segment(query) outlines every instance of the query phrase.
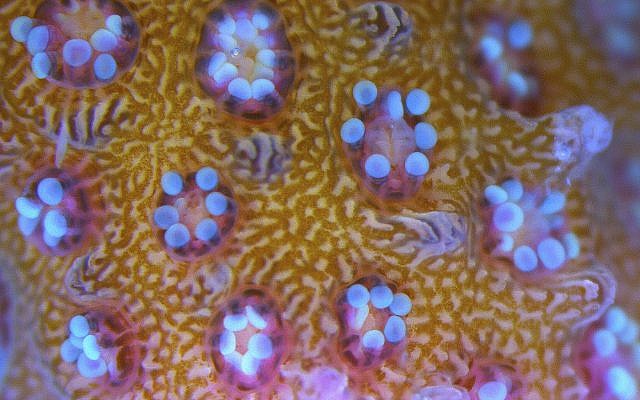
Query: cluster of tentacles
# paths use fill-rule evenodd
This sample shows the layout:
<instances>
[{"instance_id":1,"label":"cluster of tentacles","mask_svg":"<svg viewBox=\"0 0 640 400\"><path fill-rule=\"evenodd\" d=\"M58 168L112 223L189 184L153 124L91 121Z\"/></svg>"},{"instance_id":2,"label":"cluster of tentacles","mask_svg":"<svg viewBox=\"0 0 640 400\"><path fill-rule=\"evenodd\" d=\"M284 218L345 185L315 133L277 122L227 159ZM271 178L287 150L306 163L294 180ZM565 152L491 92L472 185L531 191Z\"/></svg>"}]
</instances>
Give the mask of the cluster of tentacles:
<instances>
[{"instance_id":1,"label":"cluster of tentacles","mask_svg":"<svg viewBox=\"0 0 640 400\"><path fill-rule=\"evenodd\" d=\"M635 0L517 1L417 1L195 0L167 2L148 0L44 0L35 2L13 1L0 7L0 178L0 222L0 397L9 399L66 398L299 399L526 400L547 399L631 400L640 398L640 333L636 265L632 255L640 250L640 159L635 132L640 126L640 8Z\"/></svg>"}]
</instances>

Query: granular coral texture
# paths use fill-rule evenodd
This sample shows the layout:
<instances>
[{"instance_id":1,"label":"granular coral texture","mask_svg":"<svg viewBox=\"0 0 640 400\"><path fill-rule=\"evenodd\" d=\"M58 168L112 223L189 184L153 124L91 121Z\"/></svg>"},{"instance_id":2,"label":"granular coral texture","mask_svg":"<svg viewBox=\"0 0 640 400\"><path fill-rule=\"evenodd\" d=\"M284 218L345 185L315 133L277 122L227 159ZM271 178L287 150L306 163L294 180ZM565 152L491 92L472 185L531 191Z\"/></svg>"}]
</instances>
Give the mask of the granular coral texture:
<instances>
[{"instance_id":1,"label":"granular coral texture","mask_svg":"<svg viewBox=\"0 0 640 400\"><path fill-rule=\"evenodd\" d=\"M122 398L225 398L227 393L203 347L204 332L216 309L243 285L261 285L275 296L292 335L290 352L272 383L261 389L266 397L287 398L307 391L319 368L330 367L348 376L345 391L355 397L406 398L427 386L464 383L475 359L512 365L526 383L526 399L578 398L585 390L570 364L570 338L578 325L597 316L612 298L610 274L587 257L577 258L548 280L528 282L515 279L501 262L483 254L478 239L484 222L478 218L484 187L514 176L529 186L567 191L565 177L592 153L583 151L582 140L563 157L557 153L559 116L554 114L530 120L487 103L469 73L460 24L463 1L399 2L395 6L379 5L377 27L392 26L395 34L374 34L361 2L275 1L272 6L281 14L297 62L296 79L280 113L259 124L227 114L197 84L193 68L200 31L213 4L200 0L163 4L148 0L124 2L142 28L139 54L132 68L107 87L82 91L59 88L32 76L24 49L10 39L8 30L0 30L0 72L7 78L1 86L0 139L14 163L4 174L6 186L0 193L1 248L18 268L26 310L19 319L31 318L34 345L23 350L5 384L14 398L32 398L52 387L73 398L95 398L105 381L78 380L75 367L61 359L59 348L69 335L68 320L93 303L115 304L136 329L136 339L143 344L140 376ZM403 202L377 199L362 186L340 148L340 127L356 110L350 89L363 78L402 92L418 87L431 95L429 122L439 131L428 177L413 197ZM101 240L74 256L47 257L20 238L13 204L25 182L40 167L57 164L95 179L94 195L103 199L107 216ZM226 176L237 207L237 221L222 250L189 263L172 259L153 232L153 212L161 195L161 178L168 170L186 174L207 164ZM413 309L406 319L406 346L376 370L357 375L335 357L338 319L331 311L340 288L372 272L381 275L412 299ZM588 223L583 212L585 199L577 189L569 194L566 209L569 223L589 253ZM0 9L0 21L7 23L20 15L32 15L36 6L17 1ZM25 362L39 356L45 372L32 374ZM560 125L578 139L585 137L579 125ZM591 121L591 114L573 112L574 121ZM70 131L61 138L61 125Z\"/></svg>"}]
</instances>

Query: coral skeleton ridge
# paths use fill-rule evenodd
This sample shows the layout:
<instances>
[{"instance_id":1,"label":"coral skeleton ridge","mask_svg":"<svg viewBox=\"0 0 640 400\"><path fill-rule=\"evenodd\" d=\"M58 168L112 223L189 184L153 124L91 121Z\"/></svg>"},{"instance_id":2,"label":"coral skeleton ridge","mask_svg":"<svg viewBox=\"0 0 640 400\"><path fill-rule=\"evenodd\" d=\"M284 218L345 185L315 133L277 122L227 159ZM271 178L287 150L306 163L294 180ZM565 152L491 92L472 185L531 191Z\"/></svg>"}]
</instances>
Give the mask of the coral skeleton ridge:
<instances>
[{"instance_id":1,"label":"coral skeleton ridge","mask_svg":"<svg viewBox=\"0 0 640 400\"><path fill-rule=\"evenodd\" d=\"M640 9L634 0L598 1L421 1L193 0L39 0L6 2L0 8L0 179L0 255L0 397L8 399L198 399L629 400L639 398L640 356L637 264L640 192L637 147L639 93Z\"/></svg>"}]
</instances>

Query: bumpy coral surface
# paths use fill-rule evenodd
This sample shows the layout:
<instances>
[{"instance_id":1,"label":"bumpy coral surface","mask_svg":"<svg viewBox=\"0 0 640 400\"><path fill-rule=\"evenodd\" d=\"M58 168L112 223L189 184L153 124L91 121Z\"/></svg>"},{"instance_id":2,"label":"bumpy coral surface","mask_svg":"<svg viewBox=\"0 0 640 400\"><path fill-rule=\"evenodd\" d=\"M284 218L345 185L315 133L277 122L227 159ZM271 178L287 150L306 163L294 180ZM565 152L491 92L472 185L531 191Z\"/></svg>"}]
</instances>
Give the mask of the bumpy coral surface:
<instances>
[{"instance_id":1,"label":"bumpy coral surface","mask_svg":"<svg viewBox=\"0 0 640 400\"><path fill-rule=\"evenodd\" d=\"M0 394L7 399L69 398L178 399L270 398L279 399L637 399L639 372L636 275L630 257L640 246L630 239L640 227L638 161L627 145L638 126L638 45L635 2L618 0L613 12L595 1L297 1L285 0L151 1L10 1L0 7L0 102L0 221ZM611 152L600 158L614 136Z\"/></svg>"}]
</instances>

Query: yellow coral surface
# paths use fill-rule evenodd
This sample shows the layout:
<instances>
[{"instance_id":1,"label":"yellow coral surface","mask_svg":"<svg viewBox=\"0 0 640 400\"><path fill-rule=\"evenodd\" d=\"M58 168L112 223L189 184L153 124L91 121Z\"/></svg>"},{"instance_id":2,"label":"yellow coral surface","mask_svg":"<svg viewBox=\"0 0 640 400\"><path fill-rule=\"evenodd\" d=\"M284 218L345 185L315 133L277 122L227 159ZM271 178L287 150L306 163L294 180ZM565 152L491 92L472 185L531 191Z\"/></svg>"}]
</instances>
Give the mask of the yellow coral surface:
<instances>
[{"instance_id":1,"label":"yellow coral surface","mask_svg":"<svg viewBox=\"0 0 640 400\"><path fill-rule=\"evenodd\" d=\"M350 394L384 399L409 398L423 387L442 384L468 385L470 366L481 360L512 367L526 384L526 399L579 399L587 391L572 363L573 339L585 321L599 316L611 296L611 275L594 260L585 189L579 181L566 182L577 162L563 163L554 156L554 113L532 120L499 108L487 95L470 65L464 24L471 12L494 4L443 0L398 2L413 22L411 36L400 46L384 46L363 27L360 1L276 1L273 6L282 14L297 63L296 80L282 112L265 123L246 122L222 111L198 85L193 68L201 28L217 1L123 1L141 26L141 44L135 65L114 83L97 89L70 90L33 77L25 48L11 39L8 28L0 30L0 135L2 185L0 200L2 276L12 286L14 351L3 389L9 398L90 398L93 383L78 378L76 369L61 360L59 348L66 337L68 320L92 301L114 301L125 309L144 348L140 379L122 398L225 399L225 394L203 342L208 323L224 299L247 285L260 285L276 296L293 337L291 351L265 397L294 399L308 392L305 375L323 365L347 375ZM341 147L340 126L358 110L350 95L354 84L363 79L405 92L417 87L429 92L432 104L427 117L440 134L429 172L419 193L404 202L377 199L361 183ZM484 187L514 176L530 187L552 187L568 192L568 224L581 240L582 254L547 280L519 280L508 263L485 254L480 243L485 222L479 217ZM215 167L234 193L239 215L227 244L213 255L191 262L177 262L167 254L151 222L161 194L160 177L171 169L187 174L205 165ZM14 202L36 170L57 165L90 179L90 192L105 205L100 234L79 251L64 257L42 255L18 230ZM413 309L407 318L408 338L404 350L373 371L355 372L335 356L339 322L333 312L336 294L355 279L372 272L384 276L413 298ZM563 50L540 41L542 80L550 80L541 103L546 114L584 102L621 114L605 93L609 78L598 79L586 95L577 88L607 67L586 62L570 68L561 53L588 60L586 40L575 25L564 25L570 13L564 1L525 2L507 12L529 16L536 31L563 36ZM239 157L246 152L247 140L264 134L291 155L280 176L256 181ZM13 1L0 7L0 21L5 28L19 15L33 15L37 2ZM433 231L433 211L453 216L449 232Z\"/></svg>"}]
</instances>

